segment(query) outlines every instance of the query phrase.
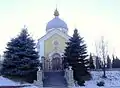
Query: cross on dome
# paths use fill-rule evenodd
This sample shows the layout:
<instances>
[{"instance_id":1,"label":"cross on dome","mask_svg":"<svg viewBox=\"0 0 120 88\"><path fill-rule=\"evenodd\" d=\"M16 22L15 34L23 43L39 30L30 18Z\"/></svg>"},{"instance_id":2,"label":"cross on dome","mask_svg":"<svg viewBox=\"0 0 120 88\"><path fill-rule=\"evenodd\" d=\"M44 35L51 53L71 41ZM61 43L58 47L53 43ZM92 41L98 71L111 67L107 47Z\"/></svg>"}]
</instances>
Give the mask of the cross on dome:
<instances>
[{"instance_id":1,"label":"cross on dome","mask_svg":"<svg viewBox=\"0 0 120 88\"><path fill-rule=\"evenodd\" d=\"M59 16L59 13L56 7L56 10L54 12L54 16Z\"/></svg>"}]
</instances>

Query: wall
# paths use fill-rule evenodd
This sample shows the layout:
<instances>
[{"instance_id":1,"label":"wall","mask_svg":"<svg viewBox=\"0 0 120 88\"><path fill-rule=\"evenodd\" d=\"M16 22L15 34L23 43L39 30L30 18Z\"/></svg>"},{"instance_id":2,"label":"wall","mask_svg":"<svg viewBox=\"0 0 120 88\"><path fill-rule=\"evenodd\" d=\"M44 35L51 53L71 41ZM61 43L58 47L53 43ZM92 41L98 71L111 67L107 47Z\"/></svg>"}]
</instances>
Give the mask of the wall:
<instances>
[{"instance_id":1,"label":"wall","mask_svg":"<svg viewBox=\"0 0 120 88\"><path fill-rule=\"evenodd\" d=\"M65 38L57 34L55 34L49 38L48 39L44 41L44 53L45 57L48 57L49 53L53 52L55 48L53 41L57 40L59 42L58 49L63 52L65 48L66 43L65 45L66 39Z\"/></svg>"}]
</instances>

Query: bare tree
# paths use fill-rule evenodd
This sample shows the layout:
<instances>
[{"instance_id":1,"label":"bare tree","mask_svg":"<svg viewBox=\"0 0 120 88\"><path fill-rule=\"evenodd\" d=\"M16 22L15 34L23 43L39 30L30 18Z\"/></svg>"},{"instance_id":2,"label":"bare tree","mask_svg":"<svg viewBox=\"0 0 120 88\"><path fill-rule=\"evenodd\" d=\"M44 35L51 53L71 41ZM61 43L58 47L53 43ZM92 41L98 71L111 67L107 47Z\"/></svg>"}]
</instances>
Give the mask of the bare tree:
<instances>
[{"instance_id":1,"label":"bare tree","mask_svg":"<svg viewBox=\"0 0 120 88\"><path fill-rule=\"evenodd\" d=\"M103 36L102 36L100 41L97 43L96 43L95 47L96 45L96 52L99 58L100 57L102 59L103 63L103 74L104 72L103 77L106 78L106 68L105 70L106 66L106 63L108 52L107 42L105 41Z\"/></svg>"}]
</instances>

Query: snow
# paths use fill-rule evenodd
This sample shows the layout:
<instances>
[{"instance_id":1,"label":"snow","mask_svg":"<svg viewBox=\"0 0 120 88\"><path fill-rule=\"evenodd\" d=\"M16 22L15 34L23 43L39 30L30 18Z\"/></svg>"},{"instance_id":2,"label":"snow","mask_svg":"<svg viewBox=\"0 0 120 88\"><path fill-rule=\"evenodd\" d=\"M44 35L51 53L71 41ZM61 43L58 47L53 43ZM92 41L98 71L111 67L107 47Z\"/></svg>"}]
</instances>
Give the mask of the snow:
<instances>
[{"instance_id":1,"label":"snow","mask_svg":"<svg viewBox=\"0 0 120 88\"><path fill-rule=\"evenodd\" d=\"M102 78L103 72L101 71L91 71L92 79L90 81L86 81L85 83L85 87L72 87L75 88L120 88L120 71L108 71L106 72L107 78L105 79ZM14 86L21 85L19 82L15 82L13 81L8 79L1 76L0 77L0 86ZM96 83L100 81L104 81L105 82L105 86L103 87L99 87L95 84L98 84ZM25 87L22 88L39 88L37 87L32 84L31 84L26 83L22 85L29 85L31 86Z\"/></svg>"},{"instance_id":2,"label":"snow","mask_svg":"<svg viewBox=\"0 0 120 88\"><path fill-rule=\"evenodd\" d=\"M38 87L33 85L33 84L28 84L30 86L24 87L22 88L38 88ZM27 84L23 84L26 85L27 85Z\"/></svg>"},{"instance_id":3,"label":"snow","mask_svg":"<svg viewBox=\"0 0 120 88\"><path fill-rule=\"evenodd\" d=\"M107 78L105 79L102 78L103 72L101 71L92 71L91 74L92 75L92 79L90 81L86 81L85 83L85 87L72 87L75 88L120 88L120 71L108 71L106 72ZM96 85L98 81L99 83L100 81L104 81L105 82L105 86L103 87L99 87Z\"/></svg>"},{"instance_id":4,"label":"snow","mask_svg":"<svg viewBox=\"0 0 120 88\"><path fill-rule=\"evenodd\" d=\"M20 83L14 82L8 79L1 76L0 77L0 86L11 86L9 85L14 86L19 84Z\"/></svg>"},{"instance_id":5,"label":"snow","mask_svg":"<svg viewBox=\"0 0 120 88\"><path fill-rule=\"evenodd\" d=\"M20 86L21 84L20 82L15 82L4 77L0 76L0 86ZM30 85L26 87L22 87L25 88L39 88L31 84L23 84L24 85Z\"/></svg>"}]
</instances>

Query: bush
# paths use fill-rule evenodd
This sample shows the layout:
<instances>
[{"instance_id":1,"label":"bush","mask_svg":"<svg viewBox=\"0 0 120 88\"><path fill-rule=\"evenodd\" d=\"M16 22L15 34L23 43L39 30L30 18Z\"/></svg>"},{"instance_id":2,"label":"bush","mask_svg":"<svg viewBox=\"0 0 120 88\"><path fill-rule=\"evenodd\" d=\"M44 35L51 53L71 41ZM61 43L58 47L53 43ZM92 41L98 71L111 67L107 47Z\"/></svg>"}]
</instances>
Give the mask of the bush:
<instances>
[{"instance_id":1,"label":"bush","mask_svg":"<svg viewBox=\"0 0 120 88\"><path fill-rule=\"evenodd\" d=\"M97 86L104 86L105 82L104 84L104 81L99 81L101 82L97 82Z\"/></svg>"}]
</instances>

